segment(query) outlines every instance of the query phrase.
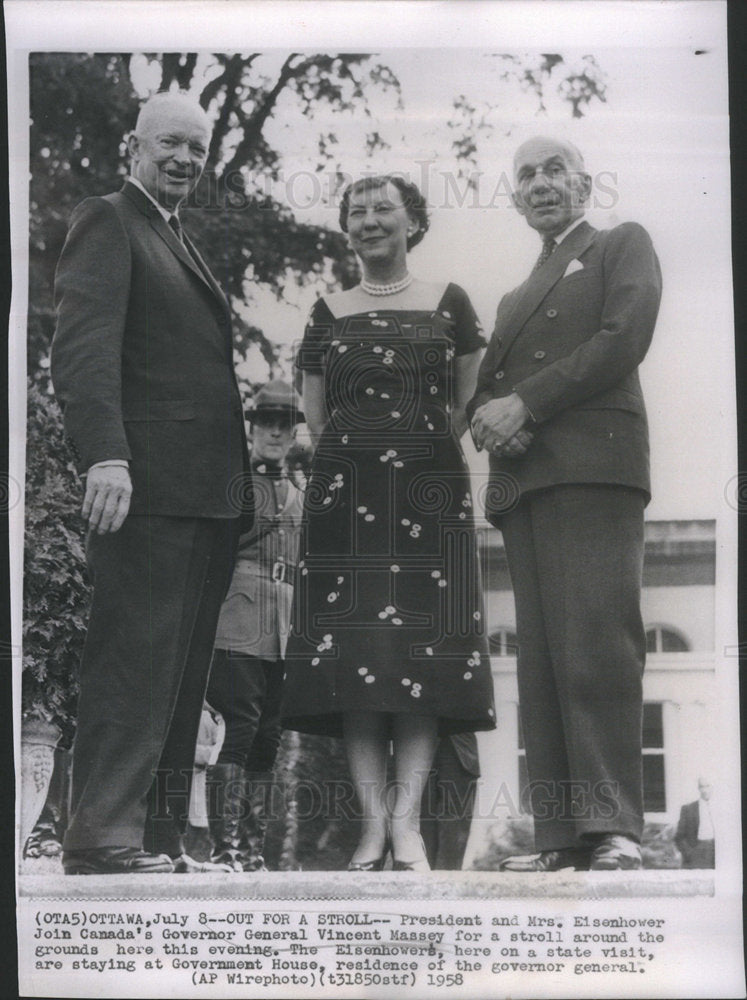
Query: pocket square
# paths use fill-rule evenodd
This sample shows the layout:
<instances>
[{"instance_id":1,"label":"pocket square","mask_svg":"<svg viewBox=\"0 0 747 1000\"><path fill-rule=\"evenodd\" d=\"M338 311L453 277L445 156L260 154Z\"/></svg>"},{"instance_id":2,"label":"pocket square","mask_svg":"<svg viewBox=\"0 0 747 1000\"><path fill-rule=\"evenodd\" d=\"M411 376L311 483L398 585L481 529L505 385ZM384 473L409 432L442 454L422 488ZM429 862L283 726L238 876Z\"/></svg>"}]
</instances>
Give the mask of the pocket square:
<instances>
[{"instance_id":1,"label":"pocket square","mask_svg":"<svg viewBox=\"0 0 747 1000\"><path fill-rule=\"evenodd\" d=\"M569 263L564 273L563 277L569 276L579 270L582 270L584 266L579 260L574 258Z\"/></svg>"}]
</instances>

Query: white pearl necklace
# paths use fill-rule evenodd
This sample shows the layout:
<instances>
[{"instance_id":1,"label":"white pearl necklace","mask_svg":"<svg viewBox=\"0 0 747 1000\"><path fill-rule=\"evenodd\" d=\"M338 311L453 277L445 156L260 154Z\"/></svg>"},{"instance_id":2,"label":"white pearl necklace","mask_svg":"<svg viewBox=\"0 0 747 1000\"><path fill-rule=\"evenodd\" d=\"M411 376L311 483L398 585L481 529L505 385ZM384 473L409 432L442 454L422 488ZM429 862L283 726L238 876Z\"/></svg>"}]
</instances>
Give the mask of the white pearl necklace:
<instances>
[{"instance_id":1,"label":"white pearl necklace","mask_svg":"<svg viewBox=\"0 0 747 1000\"><path fill-rule=\"evenodd\" d=\"M404 278L396 282L381 284L372 283L363 278L359 286L366 292L371 295L378 296L386 296L395 294L404 290L412 283L413 277L409 272Z\"/></svg>"}]
</instances>

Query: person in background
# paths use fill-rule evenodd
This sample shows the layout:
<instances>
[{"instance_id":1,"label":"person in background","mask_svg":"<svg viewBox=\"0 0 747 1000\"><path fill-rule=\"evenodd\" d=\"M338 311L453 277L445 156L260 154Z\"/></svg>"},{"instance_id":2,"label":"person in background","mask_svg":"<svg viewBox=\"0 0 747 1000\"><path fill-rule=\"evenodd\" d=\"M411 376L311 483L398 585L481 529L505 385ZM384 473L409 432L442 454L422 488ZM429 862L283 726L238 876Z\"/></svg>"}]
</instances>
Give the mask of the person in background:
<instances>
[{"instance_id":1,"label":"person in background","mask_svg":"<svg viewBox=\"0 0 747 1000\"><path fill-rule=\"evenodd\" d=\"M73 753L71 818L63 842L63 864L67 874L145 874L205 870L186 855L183 844L197 735L219 611L233 568L241 512L250 523L251 499L242 485L249 466L240 394L233 366L230 304L180 223L179 208L198 182L207 161L213 127L199 103L183 93L156 94L142 106L133 132L127 138L132 171L120 192L87 199L75 208L54 281L57 324L51 350L51 374L69 445L85 485L82 513L87 522L86 557L94 592L81 666L77 729Z\"/></svg>"},{"instance_id":2,"label":"person in background","mask_svg":"<svg viewBox=\"0 0 747 1000\"><path fill-rule=\"evenodd\" d=\"M521 145L514 158L514 206L542 239L541 254L526 281L501 299L491 340L479 372L476 394L467 407L476 446L489 451L491 488L486 495L486 516L503 534L516 607L518 643L517 674L537 855L504 860L505 870L529 872L630 869L641 867L640 839L643 825L641 744L642 684L646 645L640 610L644 509L650 498L648 427L638 370L653 336L661 295L661 270L650 236L639 224L628 222L600 232L583 219L593 186L579 149L566 141L537 136Z\"/></svg>"},{"instance_id":3,"label":"person in background","mask_svg":"<svg viewBox=\"0 0 747 1000\"><path fill-rule=\"evenodd\" d=\"M196 859L205 859L210 857L212 846L210 841L207 802L207 768L216 762L221 748L225 732L225 726L221 716L210 707L206 702L203 706L195 751L194 770L189 807L189 811L186 841L189 855Z\"/></svg>"},{"instance_id":4,"label":"person in background","mask_svg":"<svg viewBox=\"0 0 747 1000\"><path fill-rule=\"evenodd\" d=\"M480 774L477 739L474 733L466 732L444 737L439 741L430 775L423 796L420 825L429 865L433 870L461 870L469 837L477 784Z\"/></svg>"},{"instance_id":5,"label":"person in background","mask_svg":"<svg viewBox=\"0 0 747 1000\"><path fill-rule=\"evenodd\" d=\"M715 869L715 834L711 807L712 785L706 777L698 777L699 798L695 801L682 806L675 836L675 842L682 856L682 867L688 869Z\"/></svg>"},{"instance_id":6,"label":"person in background","mask_svg":"<svg viewBox=\"0 0 747 1000\"><path fill-rule=\"evenodd\" d=\"M62 842L67 821L70 769L70 755L68 750L57 747L54 752L54 765L45 803L37 820L23 848L23 858L54 857L62 853Z\"/></svg>"},{"instance_id":7,"label":"person in background","mask_svg":"<svg viewBox=\"0 0 747 1000\"><path fill-rule=\"evenodd\" d=\"M303 419L293 387L280 380L270 381L256 393L253 407L245 413L251 424L251 464L256 517L251 531L241 536L234 575L220 613L207 695L208 703L222 715L226 728L221 752L207 774L213 862L227 864L235 872L265 870L263 846L272 788L272 772L280 738L280 706L284 668L283 658L287 639L302 512L302 495L286 472L285 459L295 439L296 424Z\"/></svg>"}]
</instances>

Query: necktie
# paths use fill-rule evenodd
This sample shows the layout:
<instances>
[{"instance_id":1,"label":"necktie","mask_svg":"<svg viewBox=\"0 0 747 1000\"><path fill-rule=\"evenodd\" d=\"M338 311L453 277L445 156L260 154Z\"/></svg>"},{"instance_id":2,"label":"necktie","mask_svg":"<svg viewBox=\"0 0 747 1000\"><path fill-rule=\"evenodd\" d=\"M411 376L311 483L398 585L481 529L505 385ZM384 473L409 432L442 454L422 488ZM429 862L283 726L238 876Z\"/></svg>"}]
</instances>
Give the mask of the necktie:
<instances>
[{"instance_id":1,"label":"necktie","mask_svg":"<svg viewBox=\"0 0 747 1000\"><path fill-rule=\"evenodd\" d=\"M543 246L540 254L533 268L533 272L538 270L549 258L557 247L557 244L553 237L548 237L543 240Z\"/></svg>"},{"instance_id":2,"label":"necktie","mask_svg":"<svg viewBox=\"0 0 747 1000\"><path fill-rule=\"evenodd\" d=\"M197 257L191 246L185 242L183 230L179 219L174 213L169 217L168 224L187 252L195 265L203 275L210 285L211 279L204 265Z\"/></svg>"},{"instance_id":3,"label":"necktie","mask_svg":"<svg viewBox=\"0 0 747 1000\"><path fill-rule=\"evenodd\" d=\"M179 240L180 242L184 243L182 226L178 217L173 213L168 220L168 224Z\"/></svg>"}]
</instances>

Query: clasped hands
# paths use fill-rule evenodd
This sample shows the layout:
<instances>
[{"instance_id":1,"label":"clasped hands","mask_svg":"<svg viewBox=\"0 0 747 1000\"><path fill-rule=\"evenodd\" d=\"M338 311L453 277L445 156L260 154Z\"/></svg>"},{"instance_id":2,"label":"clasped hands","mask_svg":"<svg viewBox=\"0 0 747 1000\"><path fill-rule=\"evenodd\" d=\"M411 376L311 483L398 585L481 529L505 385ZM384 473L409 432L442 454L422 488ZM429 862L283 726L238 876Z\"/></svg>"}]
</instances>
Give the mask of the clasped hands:
<instances>
[{"instance_id":1,"label":"clasped hands","mask_svg":"<svg viewBox=\"0 0 747 1000\"><path fill-rule=\"evenodd\" d=\"M503 457L513 457L523 454L532 442L533 434L524 427L531 415L528 409L517 393L507 396L490 400L476 409L471 422L471 427L476 446Z\"/></svg>"},{"instance_id":2,"label":"clasped hands","mask_svg":"<svg viewBox=\"0 0 747 1000\"><path fill-rule=\"evenodd\" d=\"M129 469L125 466L103 466L89 468L86 478L86 490L81 514L88 522L89 528L100 534L113 533L119 530L124 522L129 510L132 487Z\"/></svg>"}]
</instances>

